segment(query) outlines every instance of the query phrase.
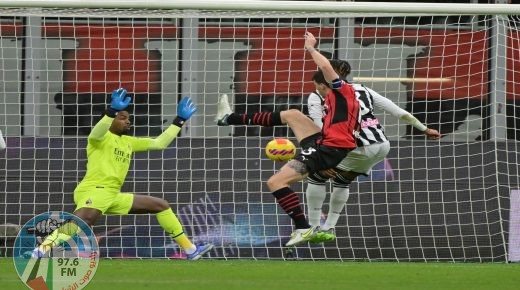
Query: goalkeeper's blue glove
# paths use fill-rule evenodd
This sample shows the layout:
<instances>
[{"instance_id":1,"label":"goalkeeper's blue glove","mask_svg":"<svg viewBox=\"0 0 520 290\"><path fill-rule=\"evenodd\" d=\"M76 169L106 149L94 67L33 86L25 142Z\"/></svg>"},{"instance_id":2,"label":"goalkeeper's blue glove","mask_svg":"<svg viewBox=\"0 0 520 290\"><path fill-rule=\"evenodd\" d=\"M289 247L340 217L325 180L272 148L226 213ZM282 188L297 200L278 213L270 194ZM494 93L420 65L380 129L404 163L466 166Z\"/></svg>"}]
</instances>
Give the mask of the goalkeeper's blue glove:
<instances>
[{"instance_id":1,"label":"goalkeeper's blue glove","mask_svg":"<svg viewBox=\"0 0 520 290\"><path fill-rule=\"evenodd\" d=\"M131 98L130 96L126 96L127 92L125 89L121 88L118 89L113 91L111 96L111 100L110 107L107 109L106 114L110 117L115 117L117 113L118 112L127 108L127 107L131 102Z\"/></svg>"},{"instance_id":2,"label":"goalkeeper's blue glove","mask_svg":"<svg viewBox=\"0 0 520 290\"><path fill-rule=\"evenodd\" d=\"M126 96L127 92L125 89L121 88L118 89L113 91L111 97L111 104L110 108L111 108L116 111L120 111L126 109L126 107L130 104L131 100L131 96Z\"/></svg>"},{"instance_id":3,"label":"goalkeeper's blue glove","mask_svg":"<svg viewBox=\"0 0 520 290\"><path fill-rule=\"evenodd\" d=\"M177 109L177 116L175 120L174 119L173 124L178 126L181 127L184 123L187 120L197 111L197 107L196 106L193 102L190 97L184 97L179 103Z\"/></svg>"}]
</instances>

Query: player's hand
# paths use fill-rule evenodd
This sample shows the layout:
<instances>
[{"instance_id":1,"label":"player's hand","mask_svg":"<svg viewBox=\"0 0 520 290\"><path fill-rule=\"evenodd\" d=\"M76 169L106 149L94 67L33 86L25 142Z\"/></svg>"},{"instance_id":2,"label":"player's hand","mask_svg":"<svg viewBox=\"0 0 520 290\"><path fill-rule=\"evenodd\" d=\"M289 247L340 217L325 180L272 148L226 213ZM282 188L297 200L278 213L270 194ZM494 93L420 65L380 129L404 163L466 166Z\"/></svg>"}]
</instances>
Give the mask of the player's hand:
<instances>
[{"instance_id":1,"label":"player's hand","mask_svg":"<svg viewBox=\"0 0 520 290\"><path fill-rule=\"evenodd\" d=\"M437 130L428 128L423 133L429 138L427 139L436 140L441 138L441 135Z\"/></svg>"},{"instance_id":2,"label":"player's hand","mask_svg":"<svg viewBox=\"0 0 520 290\"><path fill-rule=\"evenodd\" d=\"M184 97L179 103L177 109L177 113L178 117L184 120L188 120L197 110L197 106L193 102L190 97Z\"/></svg>"},{"instance_id":3,"label":"player's hand","mask_svg":"<svg viewBox=\"0 0 520 290\"><path fill-rule=\"evenodd\" d=\"M126 109L128 105L129 105L131 101L131 97L130 96L126 96L127 92L125 89L121 88L118 89L113 91L111 97L111 103L110 107L114 110L116 111L120 111Z\"/></svg>"},{"instance_id":4,"label":"player's hand","mask_svg":"<svg viewBox=\"0 0 520 290\"><path fill-rule=\"evenodd\" d=\"M305 43L304 48L308 50L309 49L314 48L317 42L316 38L314 36L311 32L305 32L305 36L304 34L305 39Z\"/></svg>"}]
</instances>

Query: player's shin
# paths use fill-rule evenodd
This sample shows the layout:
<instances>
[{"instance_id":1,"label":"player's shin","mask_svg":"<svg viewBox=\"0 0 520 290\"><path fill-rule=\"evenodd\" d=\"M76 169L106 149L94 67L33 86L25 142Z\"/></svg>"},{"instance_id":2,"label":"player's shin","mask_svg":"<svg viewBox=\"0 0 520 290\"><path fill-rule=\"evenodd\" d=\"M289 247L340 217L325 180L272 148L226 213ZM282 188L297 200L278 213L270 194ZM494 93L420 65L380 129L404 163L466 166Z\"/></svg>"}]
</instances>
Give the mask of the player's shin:
<instances>
[{"instance_id":1,"label":"player's shin","mask_svg":"<svg viewBox=\"0 0 520 290\"><path fill-rule=\"evenodd\" d=\"M257 112L250 115L246 114L242 114L232 113L227 117L226 121L228 125L256 125L260 126L269 127L283 125L282 120L281 122L280 112Z\"/></svg>"},{"instance_id":2,"label":"player's shin","mask_svg":"<svg viewBox=\"0 0 520 290\"><path fill-rule=\"evenodd\" d=\"M196 247L188 238L184 233L182 226L176 216L173 212L171 208L167 208L169 209L163 211L156 214L157 219L160 225L179 245L187 254L191 254L196 251Z\"/></svg>"},{"instance_id":3,"label":"player's shin","mask_svg":"<svg viewBox=\"0 0 520 290\"><path fill-rule=\"evenodd\" d=\"M310 226L306 219L305 215L301 207L299 198L295 192L288 187L285 187L277 190L272 193L276 199L277 202L282 208L292 219L295 225L296 229L305 229L310 228Z\"/></svg>"},{"instance_id":4,"label":"player's shin","mask_svg":"<svg viewBox=\"0 0 520 290\"><path fill-rule=\"evenodd\" d=\"M42 251L47 252L54 247L58 246L67 241L73 238L80 230L78 226L75 222L67 222L59 228L55 230L49 235L44 240L39 247Z\"/></svg>"},{"instance_id":5,"label":"player's shin","mask_svg":"<svg viewBox=\"0 0 520 290\"><path fill-rule=\"evenodd\" d=\"M321 218L323 204L326 197L326 184L323 182L317 182L309 177L306 192L305 194L307 202L308 208L308 214L309 224L312 226L319 226Z\"/></svg>"},{"instance_id":6,"label":"player's shin","mask_svg":"<svg viewBox=\"0 0 520 290\"><path fill-rule=\"evenodd\" d=\"M322 227L322 230L326 231L330 229L335 227L338 221L340 215L343 210L348 199L349 191L349 184L344 183L340 184L333 182L333 190L331 194L329 210L326 222Z\"/></svg>"}]
</instances>

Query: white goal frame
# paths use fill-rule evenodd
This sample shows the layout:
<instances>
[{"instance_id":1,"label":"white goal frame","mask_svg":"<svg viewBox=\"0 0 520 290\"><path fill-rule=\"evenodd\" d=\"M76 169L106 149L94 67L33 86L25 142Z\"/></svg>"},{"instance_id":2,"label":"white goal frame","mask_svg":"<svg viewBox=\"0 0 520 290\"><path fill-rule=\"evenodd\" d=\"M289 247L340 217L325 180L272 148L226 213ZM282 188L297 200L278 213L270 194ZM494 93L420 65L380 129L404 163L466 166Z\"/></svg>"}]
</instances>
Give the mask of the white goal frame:
<instances>
[{"instance_id":1,"label":"white goal frame","mask_svg":"<svg viewBox=\"0 0 520 290\"><path fill-rule=\"evenodd\" d=\"M197 76L192 71L191 60L200 58L196 48L197 30L199 17L214 18L238 17L236 13L245 12L243 17L256 18L285 17L303 18L307 17L324 18L331 14L337 19L333 48L337 58L349 59L354 33L354 18L361 14L366 17L465 16L489 16L485 21L493 23L486 32L490 36L485 40L489 42L489 62L488 66L490 101L488 105L489 137L483 142L440 141L440 144L413 140L407 143L398 134L392 149L397 152L393 162L400 164L400 158L406 159L405 154L417 154L419 158L428 164L432 164L435 178L428 179L428 168L416 171L414 167L401 169L399 177L405 182L411 183L414 190L417 183L443 183L444 172L443 163L446 157L456 157L456 148L462 147L468 164L472 164L475 155L485 163L483 155L493 155L491 167L486 164L468 165L468 172L480 167L484 170L491 170L490 174L482 173L482 186L477 189L484 192L479 200L486 208L490 199L495 200L498 207L482 214L495 216L494 211L498 210L498 219L489 223L496 223L501 230L486 240L496 239L502 241L497 245L490 242L491 254L480 255L480 249L475 256L471 249L459 256L448 254L444 256L444 251L450 251L458 246L451 245L449 239L441 240L442 248L437 254L437 249L419 250L405 241L406 246L398 249L408 248L408 255L400 256L395 253L395 260L404 261L429 260L470 261L508 261L508 235L510 231L507 214L514 207L509 207L509 197L503 193L508 186L518 186L518 177L514 177L518 169L518 146L515 141L508 139L507 114L505 108L507 103L506 94L507 90L506 83L508 72L507 53L509 20L509 15L520 15L520 5L500 4L451 4L419 3L323 2L294 1L224 0L218 1L130 0L3 0L0 3L0 16L5 15L27 18L28 35L34 35L29 40L30 44L23 49L26 56L37 58L43 57L39 49L42 33L40 29L42 18L48 15L54 17L56 13L64 13L65 17L90 17L91 12L97 19L112 16L130 18L137 16L145 18L157 17L162 18L170 17L183 19L182 33L185 38L180 50L191 53L182 54L179 59L183 61L180 76L181 84L178 94L199 94L198 88L186 80L196 80ZM161 169L148 169L143 179L139 179L139 172L130 173L134 190L142 182L162 182L177 189L176 199L185 204L196 203L194 207L189 206L182 209L180 215L186 217L183 221L191 233L196 234L206 231L205 235L210 235L209 230L199 226L198 218L217 224L223 219L229 217L205 214L197 215L197 211L203 212L213 207L217 213L225 206L235 206L235 197L225 201L209 201L209 197L203 194L210 185L204 185L202 189L193 190L198 180L190 181L191 175L202 175L201 180L217 188L219 193L232 194L249 190L249 178L254 178L254 189L267 195L262 200L270 198L260 184L279 167L266 161L259 153L267 140L260 135L250 138L230 138L233 132L226 128L219 128L207 122L215 116L216 100L209 104L207 99L193 97L204 109L204 115L195 116L181 133L182 137L175 141L172 147L179 148L179 153L168 152L163 155L151 154L135 160L143 163L149 158L158 160L164 158L175 163L174 169L163 164ZM385 251L364 241L366 248L355 248L338 242L336 246L342 250L335 252L328 247L319 248L307 247L295 255L310 259L331 258L345 260L393 260L381 253ZM37 141L41 135L38 128L42 127L35 117L36 108L31 108L25 112L26 126L20 137L5 133L8 144L7 153L0 153L0 177L6 177L6 184L10 173L8 163L19 158L20 164L27 161L20 157L11 157L9 149L21 151L23 146L12 140L33 138ZM387 83L398 83L412 85L424 83L435 84L452 83L454 79L443 77L431 78L400 76L354 76L351 80L355 82ZM390 185L381 180L372 184L362 183L353 187L352 192L369 192L386 188L394 194L403 190L398 180ZM226 258L245 257L264 258L256 254L258 249L252 249L245 254L237 254L235 249L228 250L223 242L215 254L219 257ZM39 85L37 78L25 79L26 99L36 105ZM370 202L362 204L356 204L359 200L386 199L383 194L370 198L366 195L349 200L346 212L358 210L362 213L362 206L369 206ZM85 157L82 153L84 139L73 136L57 137L71 142L77 141L77 170L81 170ZM449 180L446 191L456 194L463 192L469 194L468 203L473 208L472 186L470 181L469 189L458 189L456 179L445 178ZM205 180L206 173L197 171L197 166L211 170L227 172L227 177ZM265 215L274 215L275 227L282 228L287 226L280 220L284 213L279 210L275 213L269 212ZM266 246L264 250L274 258L284 258L281 248L272 249ZM449 195L444 196L441 188L441 196L437 205L443 206L442 213L448 207L451 199ZM38 68L26 63L22 69L30 76L36 76ZM8 189L4 185L5 199L0 198L0 209L7 209L11 203L7 198ZM413 189L406 196L414 200L405 202L416 210L421 206L416 204ZM232 157L220 158L219 144L224 140L227 146L224 150ZM108 217L108 221L117 224L131 224L137 221L117 220ZM389 200L381 203L389 208L398 203L404 203L400 196L398 202ZM0 224L12 224L5 213L0 215ZM184 185L175 185L168 173L173 171L174 179L185 181ZM203 150L202 156L219 164L215 167L196 154ZM180 148L189 148L194 140L201 143L200 147L183 150ZM435 186L426 185L426 199L430 199L431 189ZM233 151L238 148L245 152L254 147L253 155ZM257 175L248 162L255 163L260 169ZM363 237L372 233L370 229L361 229ZM234 169L236 158L245 163ZM347 216L345 230L349 235L351 234ZM490 197L485 194L490 191L497 191L496 196ZM10 149L8 145L17 143L18 148ZM385 237L369 237L378 242ZM208 131L214 133L211 140L206 135ZM20 169L20 185L23 178L23 169ZM454 165L450 172L456 173L458 167ZM475 240L487 238L475 234ZM360 213L357 218L361 220L367 217ZM174 102L168 104L170 109L176 107ZM189 193L189 199L178 193ZM50 152L47 160L50 165L52 160ZM78 179L82 177L77 171L74 178ZM242 206L251 206L248 199ZM423 254L409 254L417 250ZM304 184L299 184L299 189L305 189ZM21 224L25 218L20 218L17 222ZM432 255L427 254L428 250L435 251ZM433 245L437 242L433 233ZM359 60L353 60L352 64L356 65ZM417 230L420 245L420 230ZM413 148L423 146L425 150ZM191 169L199 173L188 173ZM178 174L177 169L186 171ZM456 214L462 215L457 207ZM48 183L52 179L48 173ZM63 191L64 196L70 188ZM462 244L464 249L464 240L461 236ZM246 184L244 189L239 183ZM49 165L48 172L53 170ZM460 205L457 199L454 204ZM36 212L36 197L34 207ZM418 229L420 225L416 219ZM378 228L374 226L376 234ZM16 201L21 204L26 202Z\"/></svg>"}]
</instances>

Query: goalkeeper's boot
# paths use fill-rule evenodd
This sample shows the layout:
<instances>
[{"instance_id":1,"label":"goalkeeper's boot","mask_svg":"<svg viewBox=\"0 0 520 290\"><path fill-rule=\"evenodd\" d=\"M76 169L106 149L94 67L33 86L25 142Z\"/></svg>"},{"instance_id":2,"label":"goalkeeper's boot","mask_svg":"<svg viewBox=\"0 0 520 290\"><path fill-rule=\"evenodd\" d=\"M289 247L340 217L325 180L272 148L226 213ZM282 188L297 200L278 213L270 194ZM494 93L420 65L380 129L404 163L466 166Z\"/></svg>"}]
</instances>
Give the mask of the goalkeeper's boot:
<instances>
[{"instance_id":1,"label":"goalkeeper's boot","mask_svg":"<svg viewBox=\"0 0 520 290\"><path fill-rule=\"evenodd\" d=\"M186 260L197 260L201 258L202 256L214 248L213 244L206 244L208 245L204 245L196 246L196 250L195 252L191 254L187 254L186 258L188 259Z\"/></svg>"},{"instance_id":2,"label":"goalkeeper's boot","mask_svg":"<svg viewBox=\"0 0 520 290\"><path fill-rule=\"evenodd\" d=\"M314 237L309 240L310 243L321 243L335 240L336 237L333 228L330 229L325 231L321 230L318 231Z\"/></svg>"},{"instance_id":3,"label":"goalkeeper's boot","mask_svg":"<svg viewBox=\"0 0 520 290\"><path fill-rule=\"evenodd\" d=\"M51 248L51 246L47 245L40 245L33 250L31 254L31 258L35 259L47 257L49 256L48 253L50 252Z\"/></svg>"},{"instance_id":4,"label":"goalkeeper's boot","mask_svg":"<svg viewBox=\"0 0 520 290\"><path fill-rule=\"evenodd\" d=\"M303 242L310 241L317 233L319 229L319 226L313 226L313 227L306 229L297 229L291 234L291 238L290 239L286 244L286 246L294 246Z\"/></svg>"},{"instance_id":5,"label":"goalkeeper's boot","mask_svg":"<svg viewBox=\"0 0 520 290\"><path fill-rule=\"evenodd\" d=\"M227 119L229 115L233 113L232 111L229 103L227 94L221 94L219 97L217 107L217 114L215 118L215 120L219 126L228 126Z\"/></svg>"}]
</instances>

